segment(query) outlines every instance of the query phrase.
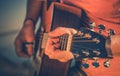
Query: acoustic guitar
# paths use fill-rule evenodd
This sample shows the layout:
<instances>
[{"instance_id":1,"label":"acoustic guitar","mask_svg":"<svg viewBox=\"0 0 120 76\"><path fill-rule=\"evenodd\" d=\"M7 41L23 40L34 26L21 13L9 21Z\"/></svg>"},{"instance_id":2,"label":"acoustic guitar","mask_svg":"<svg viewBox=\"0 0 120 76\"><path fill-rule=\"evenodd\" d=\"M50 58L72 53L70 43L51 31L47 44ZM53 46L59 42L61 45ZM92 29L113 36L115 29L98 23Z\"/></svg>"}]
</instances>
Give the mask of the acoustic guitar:
<instances>
[{"instance_id":1,"label":"acoustic guitar","mask_svg":"<svg viewBox=\"0 0 120 76\"><path fill-rule=\"evenodd\" d=\"M106 60L104 64L105 67L109 67L109 59L113 58L112 57L112 53L110 49L109 48L109 41L110 43L109 37L107 38L100 34L90 30L88 27L90 26L86 24L81 25L83 24L80 23L85 23L80 20L82 10L78 9L79 8L71 7L71 6L58 3L54 3L50 9L52 8L51 13L52 11L51 17L52 15L52 19L50 31L54 30L57 27L64 27L73 28L79 31L78 32L78 33L72 36L66 35L66 34L59 37L59 42L61 46L60 49L63 50L70 50L73 54L75 56L75 60L81 60L81 62L82 62L80 66L84 68L88 68L89 66L89 64L87 64L87 60L90 59L94 59L93 66L98 67L99 65L98 61L97 63L98 58L106 58ZM50 59L42 52L44 49L46 44L45 44L48 38L47 32L46 34L43 26L40 26L40 28L37 33L36 36L36 42L35 49L36 55L40 56L40 66L38 66L39 69L37 73L36 72L36 76L67 76L68 70L70 67L70 65L71 61L69 61L64 63L57 61L59 60Z\"/></svg>"}]
</instances>

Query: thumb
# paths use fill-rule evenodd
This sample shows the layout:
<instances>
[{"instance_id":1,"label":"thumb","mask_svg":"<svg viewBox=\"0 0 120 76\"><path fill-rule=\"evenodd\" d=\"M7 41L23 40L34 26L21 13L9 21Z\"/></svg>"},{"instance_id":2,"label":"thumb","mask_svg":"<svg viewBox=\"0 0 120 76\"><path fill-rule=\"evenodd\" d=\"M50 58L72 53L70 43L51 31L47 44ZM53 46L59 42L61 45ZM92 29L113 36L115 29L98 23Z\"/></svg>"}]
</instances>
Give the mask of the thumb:
<instances>
[{"instance_id":1,"label":"thumb","mask_svg":"<svg viewBox=\"0 0 120 76\"><path fill-rule=\"evenodd\" d=\"M29 56L32 56L33 52L33 42L23 42L22 47L22 51Z\"/></svg>"}]
</instances>

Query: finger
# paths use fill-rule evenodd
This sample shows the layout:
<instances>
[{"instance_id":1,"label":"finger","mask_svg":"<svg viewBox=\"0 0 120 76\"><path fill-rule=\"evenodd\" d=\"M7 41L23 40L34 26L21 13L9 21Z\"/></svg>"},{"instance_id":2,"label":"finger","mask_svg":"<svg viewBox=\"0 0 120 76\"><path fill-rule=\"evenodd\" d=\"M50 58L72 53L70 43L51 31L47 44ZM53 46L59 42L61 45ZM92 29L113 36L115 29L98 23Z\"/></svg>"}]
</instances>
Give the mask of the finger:
<instances>
[{"instance_id":1,"label":"finger","mask_svg":"<svg viewBox=\"0 0 120 76\"><path fill-rule=\"evenodd\" d=\"M54 44L53 45L54 48L53 49L55 50L60 48L60 44L58 43Z\"/></svg>"},{"instance_id":2,"label":"finger","mask_svg":"<svg viewBox=\"0 0 120 76\"><path fill-rule=\"evenodd\" d=\"M72 35L77 33L77 31L75 29L71 28L59 27L57 28L49 33L48 32L49 36L54 37L61 36L59 35L67 34Z\"/></svg>"},{"instance_id":3,"label":"finger","mask_svg":"<svg viewBox=\"0 0 120 76\"><path fill-rule=\"evenodd\" d=\"M58 49L60 46L59 42L58 44L59 40L58 38L49 38L47 42L47 44L46 49L51 50L49 49L53 50Z\"/></svg>"},{"instance_id":4,"label":"finger","mask_svg":"<svg viewBox=\"0 0 120 76\"><path fill-rule=\"evenodd\" d=\"M52 42L54 44L59 42L59 38L50 38L50 39Z\"/></svg>"},{"instance_id":5,"label":"finger","mask_svg":"<svg viewBox=\"0 0 120 76\"><path fill-rule=\"evenodd\" d=\"M62 62L66 62L72 59L73 57L72 53L67 51L63 51L65 50L61 51L54 48L60 46L57 44L52 44L52 43L51 39L48 39L47 44L45 51L45 54L51 59L55 59Z\"/></svg>"},{"instance_id":6,"label":"finger","mask_svg":"<svg viewBox=\"0 0 120 76\"><path fill-rule=\"evenodd\" d=\"M32 56L33 54L33 44L27 44L26 47L26 49L28 56Z\"/></svg>"},{"instance_id":7,"label":"finger","mask_svg":"<svg viewBox=\"0 0 120 76\"><path fill-rule=\"evenodd\" d=\"M50 38L49 40L48 38L47 43L44 53L45 51L45 54L49 56L52 52L54 50L54 46L51 44L53 44Z\"/></svg>"},{"instance_id":8,"label":"finger","mask_svg":"<svg viewBox=\"0 0 120 76\"><path fill-rule=\"evenodd\" d=\"M21 44L22 40L19 38L18 40L18 37L15 41L15 46L16 54L21 57L28 57L28 55L22 52L22 42Z\"/></svg>"}]
</instances>

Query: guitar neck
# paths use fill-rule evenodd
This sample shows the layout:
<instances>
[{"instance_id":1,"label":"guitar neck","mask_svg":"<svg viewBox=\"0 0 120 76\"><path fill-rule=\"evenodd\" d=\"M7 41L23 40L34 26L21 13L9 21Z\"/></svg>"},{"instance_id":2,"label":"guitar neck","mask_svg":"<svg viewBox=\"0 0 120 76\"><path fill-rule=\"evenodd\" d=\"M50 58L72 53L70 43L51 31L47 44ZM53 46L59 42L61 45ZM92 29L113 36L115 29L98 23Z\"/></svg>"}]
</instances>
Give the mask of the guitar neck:
<instances>
[{"instance_id":1,"label":"guitar neck","mask_svg":"<svg viewBox=\"0 0 120 76\"><path fill-rule=\"evenodd\" d=\"M91 59L95 57L104 58L111 58L113 57L110 46L110 40L107 38L106 38L103 36L88 29L82 28L81 27L78 31L78 33L74 35L70 35L66 34L63 35L58 37L59 39L60 48L58 49L68 51L72 50L71 51L72 53L78 56L79 55L78 59L79 58L89 58ZM46 46L47 40L49 37L47 33L45 33L43 34L42 47L40 48L45 48Z\"/></svg>"}]
</instances>

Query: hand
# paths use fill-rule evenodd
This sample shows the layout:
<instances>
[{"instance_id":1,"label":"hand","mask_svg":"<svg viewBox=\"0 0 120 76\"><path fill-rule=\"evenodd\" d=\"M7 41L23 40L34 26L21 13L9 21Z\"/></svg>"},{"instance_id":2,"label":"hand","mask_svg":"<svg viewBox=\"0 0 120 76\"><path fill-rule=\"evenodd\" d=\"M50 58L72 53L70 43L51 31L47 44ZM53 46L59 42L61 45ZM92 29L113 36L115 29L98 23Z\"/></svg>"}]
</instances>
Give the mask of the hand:
<instances>
[{"instance_id":1,"label":"hand","mask_svg":"<svg viewBox=\"0 0 120 76\"><path fill-rule=\"evenodd\" d=\"M45 50L45 54L49 56L48 57L51 59L55 59L58 60L62 62L66 62L72 59L73 58L74 58L73 54L69 51L68 51L57 49L54 48L59 48L60 46L59 42L58 44L59 40L57 37L61 35L66 34L72 35L77 33L77 31L71 28L57 27L59 28L57 28L53 31L49 33L47 34L49 34L49 38L47 42L47 44Z\"/></svg>"},{"instance_id":2,"label":"hand","mask_svg":"<svg viewBox=\"0 0 120 76\"><path fill-rule=\"evenodd\" d=\"M34 25L32 21L31 20L27 20L24 24L24 25L19 34L16 38L15 43L16 52L18 56L23 57L30 57L33 53L33 44L32 44L34 41ZM25 47L27 48L25 50L24 46ZM26 44L29 43L28 45ZM25 42L25 45L24 44Z\"/></svg>"}]
</instances>

